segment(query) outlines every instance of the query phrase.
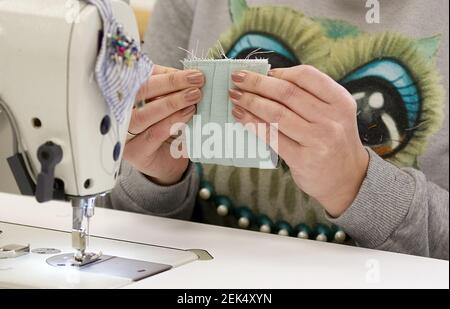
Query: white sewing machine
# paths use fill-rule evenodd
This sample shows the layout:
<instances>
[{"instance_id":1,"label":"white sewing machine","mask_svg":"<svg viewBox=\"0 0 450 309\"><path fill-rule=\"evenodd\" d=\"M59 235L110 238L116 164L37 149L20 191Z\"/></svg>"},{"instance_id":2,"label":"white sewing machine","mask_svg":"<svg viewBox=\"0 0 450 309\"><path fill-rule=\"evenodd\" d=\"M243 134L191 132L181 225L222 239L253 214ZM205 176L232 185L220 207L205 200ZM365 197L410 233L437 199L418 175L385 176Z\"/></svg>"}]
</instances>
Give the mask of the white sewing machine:
<instances>
[{"instance_id":1,"label":"white sewing machine","mask_svg":"<svg viewBox=\"0 0 450 309\"><path fill-rule=\"evenodd\" d=\"M48 263L56 267L63 265L85 269L97 268L96 272L103 274L110 272L115 268L130 269L126 275L133 279L142 278L168 269L179 262L172 260L172 265L158 264L143 266L144 262L124 260L86 251L89 240L89 222L94 214L95 198L109 192L114 188L119 171L131 113L131 107L126 120L121 126L111 114L94 77L94 70L103 35L103 25L97 8L83 1L43 0L2 0L0 4L0 108L9 120L13 134L13 151L8 161L22 195L33 195L41 203L57 199L72 201L72 246L75 250L75 254L58 255ZM123 26L128 35L139 41L138 29L132 9L123 1L111 0L114 16ZM7 245L0 247L0 257L12 259L29 253L30 248L26 245ZM197 256L191 253L177 254L182 261L196 260ZM174 256L174 251L162 250L163 255ZM130 273L137 268L141 268L139 275ZM3 237L7 237L8 230L3 230Z\"/></svg>"}]
</instances>

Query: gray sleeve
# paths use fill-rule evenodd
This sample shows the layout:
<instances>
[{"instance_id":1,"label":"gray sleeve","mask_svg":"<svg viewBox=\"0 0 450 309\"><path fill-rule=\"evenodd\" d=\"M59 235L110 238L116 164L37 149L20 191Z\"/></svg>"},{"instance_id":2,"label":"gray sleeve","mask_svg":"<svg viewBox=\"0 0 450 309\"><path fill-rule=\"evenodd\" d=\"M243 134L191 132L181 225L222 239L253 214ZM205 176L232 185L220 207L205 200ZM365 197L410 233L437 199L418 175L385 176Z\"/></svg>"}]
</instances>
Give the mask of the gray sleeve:
<instances>
[{"instance_id":1,"label":"gray sleeve","mask_svg":"<svg viewBox=\"0 0 450 309\"><path fill-rule=\"evenodd\" d=\"M126 211L177 219L190 220L192 217L199 185L199 179L198 175L195 171L195 167L192 163L183 178L179 183L173 186L167 187L157 185L148 180L145 176L124 162L122 166L122 170L115 188L111 193L98 201L98 205L117 210Z\"/></svg>"},{"instance_id":2,"label":"gray sleeve","mask_svg":"<svg viewBox=\"0 0 450 309\"><path fill-rule=\"evenodd\" d=\"M154 12L152 16L145 36L143 49L149 55L153 62L159 65L177 68L180 69L182 66L181 61L186 57L186 53L183 49L188 49L194 17L194 13L196 4L195 0L160 0L156 2Z\"/></svg>"},{"instance_id":3,"label":"gray sleeve","mask_svg":"<svg viewBox=\"0 0 450 309\"><path fill-rule=\"evenodd\" d=\"M373 152L369 150L371 158L367 175L358 196L352 206L338 219L328 218L334 223L344 229L359 246L363 247L407 254L449 260L449 192L428 181L423 173L413 169L400 169L382 159Z\"/></svg>"},{"instance_id":4,"label":"gray sleeve","mask_svg":"<svg viewBox=\"0 0 450 309\"><path fill-rule=\"evenodd\" d=\"M199 180L192 163L182 181L172 187L164 187L154 184L138 171L134 169L124 162L121 173L116 186L111 194L99 200L98 205L118 210L129 211L146 214L181 219L191 219L196 200L199 184ZM150 57L154 63L169 66L180 64L180 60L184 58L186 54L177 47L187 48L193 19L194 2L190 0L176 0L166 1L157 1L145 39L146 43L144 47L145 52L149 53Z\"/></svg>"}]
</instances>

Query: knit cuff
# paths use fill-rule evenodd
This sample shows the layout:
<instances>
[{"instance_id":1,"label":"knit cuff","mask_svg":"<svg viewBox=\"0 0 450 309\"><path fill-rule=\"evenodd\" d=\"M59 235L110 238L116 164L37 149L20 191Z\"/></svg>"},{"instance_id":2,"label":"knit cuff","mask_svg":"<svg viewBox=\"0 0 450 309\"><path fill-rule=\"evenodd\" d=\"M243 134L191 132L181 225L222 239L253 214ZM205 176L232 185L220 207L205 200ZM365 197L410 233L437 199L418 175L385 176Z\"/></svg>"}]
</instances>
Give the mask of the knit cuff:
<instances>
[{"instance_id":1,"label":"knit cuff","mask_svg":"<svg viewBox=\"0 0 450 309\"><path fill-rule=\"evenodd\" d=\"M414 198L415 188L415 181L413 177L390 163L384 160L371 150L369 148L370 160L368 171L359 193L354 202L343 215L336 219L328 216L328 219L333 223L341 227L360 246L374 249L384 244L406 218Z\"/></svg>"},{"instance_id":2,"label":"knit cuff","mask_svg":"<svg viewBox=\"0 0 450 309\"><path fill-rule=\"evenodd\" d=\"M123 167L122 175L119 181L120 187L125 195L128 197L129 202L133 204L138 208L147 214L151 214L166 217L180 217L177 215L185 210L192 211L199 185L199 180L193 164L191 163L182 180L173 186L161 186L152 182L140 172L126 164Z\"/></svg>"}]
</instances>

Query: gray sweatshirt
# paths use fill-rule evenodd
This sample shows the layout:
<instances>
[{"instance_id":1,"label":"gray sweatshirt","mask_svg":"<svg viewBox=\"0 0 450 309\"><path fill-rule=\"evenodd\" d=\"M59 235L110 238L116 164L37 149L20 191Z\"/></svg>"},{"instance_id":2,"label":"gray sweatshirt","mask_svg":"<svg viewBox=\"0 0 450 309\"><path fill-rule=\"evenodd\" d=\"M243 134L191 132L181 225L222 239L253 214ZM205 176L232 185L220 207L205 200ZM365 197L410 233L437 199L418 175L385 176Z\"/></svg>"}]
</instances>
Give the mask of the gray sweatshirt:
<instances>
[{"instance_id":1,"label":"gray sweatshirt","mask_svg":"<svg viewBox=\"0 0 450 309\"><path fill-rule=\"evenodd\" d=\"M282 221L291 224L306 223L312 226L318 223L335 224L344 230L358 246L369 248L449 260L449 225L448 102L447 91L441 92L443 84L448 89L448 0L423 1L419 0L380 1L346 0L251 0L247 1L209 0L165 0L157 3L145 40L145 48L154 62L165 66L180 67L180 61L187 56L179 47L190 50L205 51L214 46L219 40L229 56L244 57L252 50L258 48L276 51L269 59L274 67L308 64L314 65L340 82L357 98L361 113L358 119L362 138L369 150L371 160L367 176L355 201L339 219L329 218L317 203L294 186L288 170L263 171L215 166L204 166L204 179L213 185L217 194L228 196L236 204L248 206L255 214L266 214L273 222ZM192 165L181 182L171 187L161 187L151 183L145 177L125 163L118 185L106 202L107 206L116 209L181 219L192 219L195 206L200 209L198 218L202 222L236 227L236 218L220 218L216 215L213 202L196 202L201 180ZM384 117L365 107L370 106L371 95L380 91L384 98Z\"/></svg>"}]
</instances>

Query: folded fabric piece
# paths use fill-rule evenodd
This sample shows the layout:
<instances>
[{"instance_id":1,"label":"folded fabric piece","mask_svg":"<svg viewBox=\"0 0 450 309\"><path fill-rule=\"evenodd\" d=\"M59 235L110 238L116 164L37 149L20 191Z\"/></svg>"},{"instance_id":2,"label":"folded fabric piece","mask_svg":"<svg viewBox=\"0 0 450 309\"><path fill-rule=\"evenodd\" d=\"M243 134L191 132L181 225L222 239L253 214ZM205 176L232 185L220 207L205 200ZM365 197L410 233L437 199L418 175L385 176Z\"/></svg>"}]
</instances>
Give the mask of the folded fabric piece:
<instances>
[{"instance_id":1,"label":"folded fabric piece","mask_svg":"<svg viewBox=\"0 0 450 309\"><path fill-rule=\"evenodd\" d=\"M183 61L184 68L200 70L204 73L206 81L203 91L203 97L198 107L196 115L189 125L186 134L186 141L187 149L190 159L194 162L247 168L274 169L278 167L278 156L263 140L258 138L255 134L240 124L236 122L232 114L233 105L229 97L229 89L234 88L231 76L233 72L245 70L267 75L271 67L267 60L238 60L226 59L216 60L188 59ZM259 129L265 132L265 127Z\"/></svg>"},{"instance_id":2,"label":"folded fabric piece","mask_svg":"<svg viewBox=\"0 0 450 309\"><path fill-rule=\"evenodd\" d=\"M88 3L96 6L102 19L104 33L100 51L95 68L96 79L102 93L112 113L119 124L123 123L135 102L136 96L140 88L148 79L151 73L153 65L151 61L146 55L141 52L140 42L126 35L122 25L118 23L113 14L110 0L84 0Z\"/></svg>"}]
</instances>

